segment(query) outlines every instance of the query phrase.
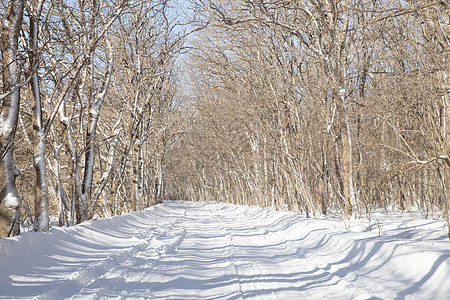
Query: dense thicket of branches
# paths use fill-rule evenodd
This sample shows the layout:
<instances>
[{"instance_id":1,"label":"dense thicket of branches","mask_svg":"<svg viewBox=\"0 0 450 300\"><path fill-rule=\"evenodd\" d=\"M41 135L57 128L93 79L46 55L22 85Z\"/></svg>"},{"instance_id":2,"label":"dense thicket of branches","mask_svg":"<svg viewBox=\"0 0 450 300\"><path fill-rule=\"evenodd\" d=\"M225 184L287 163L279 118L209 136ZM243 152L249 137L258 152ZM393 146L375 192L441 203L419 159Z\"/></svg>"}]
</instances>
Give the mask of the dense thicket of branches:
<instances>
[{"instance_id":1,"label":"dense thicket of branches","mask_svg":"<svg viewBox=\"0 0 450 300\"><path fill-rule=\"evenodd\" d=\"M202 1L198 8L206 19L212 19L212 26L200 34L190 59L191 91L194 120L189 125L182 141L185 146L174 154L179 168L173 172L173 185L179 187L175 197L204 200L212 200L286 208L311 214L325 213L330 206L339 208L345 217L358 216L377 207L408 209L416 207L426 216L438 208L447 219L450 196L450 81L450 7L448 1L388 1L335 0L267 1L237 0L233 1Z\"/></svg>"},{"instance_id":2,"label":"dense thicket of branches","mask_svg":"<svg viewBox=\"0 0 450 300\"><path fill-rule=\"evenodd\" d=\"M163 168L165 155L178 131L176 89L179 75L174 64L182 48L186 30L177 11L176 2L164 0L144 1L110 0L66 1L41 0L37 1L10 0L1 2L0 12L2 20L1 53L2 90L1 99L1 151L2 165L0 181L2 190L0 201L0 237L19 234L19 224L26 221L31 222L36 230L43 231L48 229L51 215L57 215L62 226L81 222L95 215L106 216L143 208L156 203L163 193Z\"/></svg>"},{"instance_id":3,"label":"dense thicket of branches","mask_svg":"<svg viewBox=\"0 0 450 300\"><path fill-rule=\"evenodd\" d=\"M49 229L50 215L58 215L61 226L78 223L94 216L112 215L144 208L164 198L230 202L303 211L309 214L326 214L330 206L339 209L344 217L359 216L378 207L406 209L418 208L426 217L438 208L448 220L450 194L450 5L448 1L382 0L308 0L302 1L192 0L194 17L187 24L177 13L187 1L163 0L139 1L117 0L41 0L37 1L9 0L0 4L1 34L0 196L0 238L18 234L20 222L31 221L36 231ZM191 52L183 58L184 75L177 66L177 58L188 48ZM184 47L188 35L189 47Z\"/></svg>"}]
</instances>

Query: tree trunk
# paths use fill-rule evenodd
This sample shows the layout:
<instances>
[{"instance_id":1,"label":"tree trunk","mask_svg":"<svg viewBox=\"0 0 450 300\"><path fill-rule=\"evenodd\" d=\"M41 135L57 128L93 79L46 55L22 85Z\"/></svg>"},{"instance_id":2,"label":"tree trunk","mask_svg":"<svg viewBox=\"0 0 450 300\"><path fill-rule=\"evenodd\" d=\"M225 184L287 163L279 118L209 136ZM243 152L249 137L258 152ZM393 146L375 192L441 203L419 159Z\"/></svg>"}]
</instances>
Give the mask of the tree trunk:
<instances>
[{"instance_id":1,"label":"tree trunk","mask_svg":"<svg viewBox=\"0 0 450 300\"><path fill-rule=\"evenodd\" d=\"M35 104L34 109L33 120L34 136L33 140L34 150L34 164L36 176L35 193L35 218L34 231L47 231L49 228L49 201L48 184L46 176L46 162L45 158L46 144L46 133L42 121L42 110L39 81L37 70L39 63L39 55L37 50L38 44L39 18L43 5L43 1L39 1L34 12L30 13L29 58L31 73L30 85Z\"/></svg>"},{"instance_id":2,"label":"tree trunk","mask_svg":"<svg viewBox=\"0 0 450 300\"><path fill-rule=\"evenodd\" d=\"M444 164L443 179L444 197L443 214L446 219L448 227L448 237L450 241L450 220L449 216L450 198L450 190L449 186L450 178L450 126L447 124L450 120L450 85L449 72L443 71L442 79L443 79L442 87L444 91L442 99L443 106L443 110L441 124L441 131L443 135L443 141L444 147L443 151L445 159L446 164Z\"/></svg>"},{"instance_id":3,"label":"tree trunk","mask_svg":"<svg viewBox=\"0 0 450 300\"><path fill-rule=\"evenodd\" d=\"M86 149L85 158L84 175L82 185L81 195L78 199L80 202L77 207L77 222L80 223L88 219L89 199L90 198L94 167L95 149L94 144L98 121L100 116L100 110L106 95L112 77L113 65L113 51L107 36L106 36L105 40L108 52L108 71L105 77L101 91L92 98L89 109L88 129L86 139ZM93 62L93 58L89 61Z\"/></svg>"},{"instance_id":4,"label":"tree trunk","mask_svg":"<svg viewBox=\"0 0 450 300\"><path fill-rule=\"evenodd\" d=\"M10 0L8 4L8 13L5 19L1 20L1 33L0 46L2 57L2 67L4 68L2 72L2 102L0 120L0 186L1 190L0 197L0 238L16 235L20 233L19 222L20 224L20 202L16 187L15 180L19 173L15 166L13 158L13 154L15 134L18 118L20 103L20 68L18 58L18 41L22 24L24 4L24 0Z\"/></svg>"},{"instance_id":5,"label":"tree trunk","mask_svg":"<svg viewBox=\"0 0 450 300\"><path fill-rule=\"evenodd\" d=\"M93 203L91 212L90 217L92 217L95 213L96 206L99 197L106 185L110 176L110 175L114 168L115 163L116 151L117 146L119 139L119 135L122 130L123 129L118 127L120 123L121 119L120 118L116 124L114 131L114 135L110 147L108 157L106 170L103 173L98 185L92 194L91 199Z\"/></svg>"}]
</instances>

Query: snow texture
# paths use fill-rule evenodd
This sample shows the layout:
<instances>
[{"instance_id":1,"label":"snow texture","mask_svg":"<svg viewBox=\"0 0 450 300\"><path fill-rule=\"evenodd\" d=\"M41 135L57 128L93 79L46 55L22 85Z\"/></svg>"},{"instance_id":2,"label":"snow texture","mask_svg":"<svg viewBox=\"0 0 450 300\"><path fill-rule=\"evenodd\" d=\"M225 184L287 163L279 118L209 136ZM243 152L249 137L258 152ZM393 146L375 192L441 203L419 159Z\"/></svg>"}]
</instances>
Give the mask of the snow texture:
<instances>
[{"instance_id":1,"label":"snow texture","mask_svg":"<svg viewBox=\"0 0 450 300\"><path fill-rule=\"evenodd\" d=\"M20 206L20 204L18 198L11 192L9 192L5 197L5 207L8 208L16 208Z\"/></svg>"},{"instance_id":2,"label":"snow texture","mask_svg":"<svg viewBox=\"0 0 450 300\"><path fill-rule=\"evenodd\" d=\"M304 217L304 215L251 207L220 204L169 201L143 211L117 217L88 221L70 228L54 228L47 233L29 232L17 237L0 240L0 298L69 299L434 299L448 299L450 292L450 247L442 219L427 220L411 219L405 215L373 214L371 220L351 220L347 231L343 222L333 217L317 219Z\"/></svg>"}]
</instances>

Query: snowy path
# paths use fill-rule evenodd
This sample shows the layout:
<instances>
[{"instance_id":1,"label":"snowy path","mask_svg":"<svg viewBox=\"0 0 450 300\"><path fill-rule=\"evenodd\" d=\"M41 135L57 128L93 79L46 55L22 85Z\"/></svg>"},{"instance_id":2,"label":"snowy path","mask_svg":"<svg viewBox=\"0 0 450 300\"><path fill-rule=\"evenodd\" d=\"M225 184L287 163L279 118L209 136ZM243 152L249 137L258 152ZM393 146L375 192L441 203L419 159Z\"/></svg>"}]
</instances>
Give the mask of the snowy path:
<instances>
[{"instance_id":1,"label":"snowy path","mask_svg":"<svg viewBox=\"0 0 450 300\"><path fill-rule=\"evenodd\" d=\"M73 299L304 299L448 299L450 292L450 245L445 239L441 221L406 221L402 219L385 225L386 236L378 237L380 231L366 232L350 232L343 229L342 221L306 219L297 214L230 205L183 202L167 202L145 211L114 218L86 222L73 228L55 229L48 233L28 233L16 238L0 240L0 298ZM420 231L423 236L415 240Z\"/></svg>"}]
</instances>

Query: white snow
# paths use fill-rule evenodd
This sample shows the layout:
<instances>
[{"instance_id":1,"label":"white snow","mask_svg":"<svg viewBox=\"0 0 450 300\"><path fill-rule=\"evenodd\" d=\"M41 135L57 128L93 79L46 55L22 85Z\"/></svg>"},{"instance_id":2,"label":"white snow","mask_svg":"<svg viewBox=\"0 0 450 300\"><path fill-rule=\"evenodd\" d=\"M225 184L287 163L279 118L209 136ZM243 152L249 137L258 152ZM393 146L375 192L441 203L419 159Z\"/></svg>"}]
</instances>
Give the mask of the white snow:
<instances>
[{"instance_id":1,"label":"white snow","mask_svg":"<svg viewBox=\"0 0 450 300\"><path fill-rule=\"evenodd\" d=\"M55 228L46 233L29 232L17 237L0 240L0 298L70 299L434 299L448 299L450 295L450 246L443 219L426 220L410 219L409 214L372 214L370 223L367 219L351 220L347 231L343 222L335 218L307 219L304 215L243 206L220 204L169 201L144 211L113 218L94 220L69 228Z\"/></svg>"},{"instance_id":2,"label":"white snow","mask_svg":"<svg viewBox=\"0 0 450 300\"><path fill-rule=\"evenodd\" d=\"M5 197L5 207L8 208L16 208L20 206L20 204L18 198L11 192L9 192Z\"/></svg>"}]
</instances>

